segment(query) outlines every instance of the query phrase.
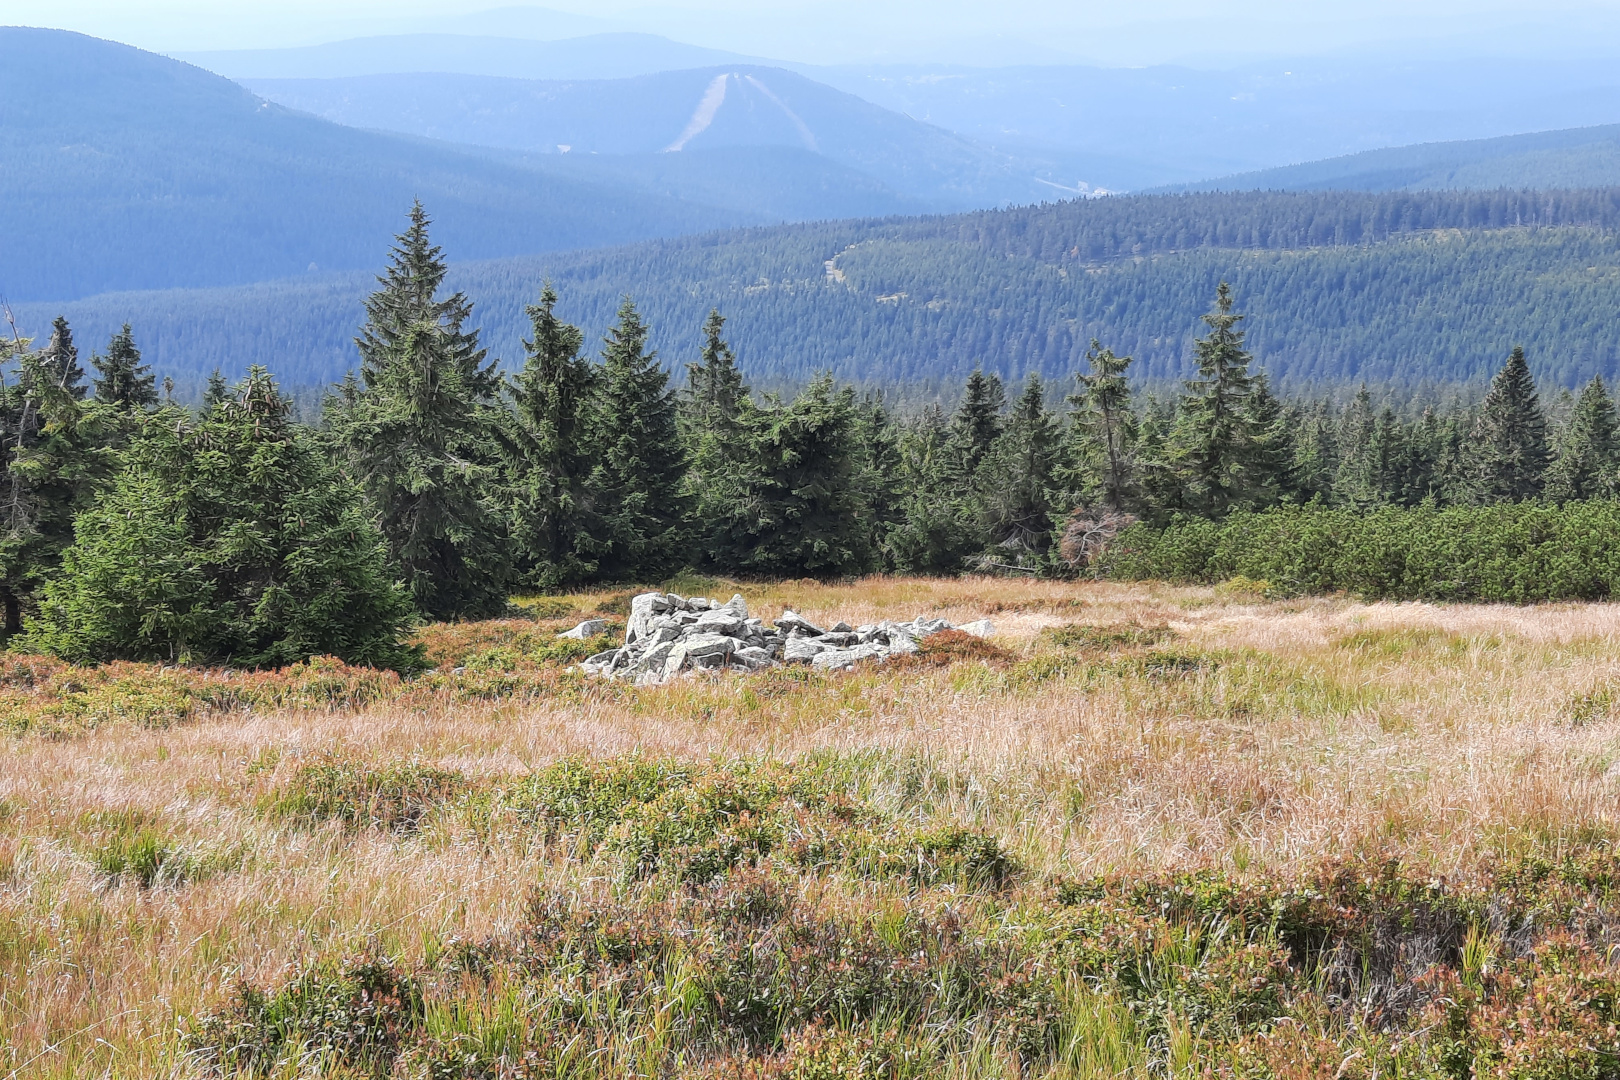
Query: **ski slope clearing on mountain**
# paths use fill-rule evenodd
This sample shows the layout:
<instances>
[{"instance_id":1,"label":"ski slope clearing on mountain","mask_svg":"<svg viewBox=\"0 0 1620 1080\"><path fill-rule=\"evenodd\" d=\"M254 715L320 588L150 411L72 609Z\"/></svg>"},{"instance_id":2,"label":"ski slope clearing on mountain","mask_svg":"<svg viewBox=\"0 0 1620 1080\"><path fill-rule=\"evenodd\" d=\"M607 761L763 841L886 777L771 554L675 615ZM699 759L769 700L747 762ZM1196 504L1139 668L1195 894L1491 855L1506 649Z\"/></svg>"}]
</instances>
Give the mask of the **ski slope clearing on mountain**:
<instances>
[{"instance_id":1,"label":"ski slope clearing on mountain","mask_svg":"<svg viewBox=\"0 0 1620 1080\"><path fill-rule=\"evenodd\" d=\"M380 75L330 80L244 79L243 84L270 100L344 124L498 148L571 156L679 153L712 148L785 147L808 151L872 178L918 209L966 209L1055 199L1078 193L1077 166L1056 154L1007 154L783 69L753 66L706 67L624 79L553 81L425 73Z\"/></svg>"}]
</instances>

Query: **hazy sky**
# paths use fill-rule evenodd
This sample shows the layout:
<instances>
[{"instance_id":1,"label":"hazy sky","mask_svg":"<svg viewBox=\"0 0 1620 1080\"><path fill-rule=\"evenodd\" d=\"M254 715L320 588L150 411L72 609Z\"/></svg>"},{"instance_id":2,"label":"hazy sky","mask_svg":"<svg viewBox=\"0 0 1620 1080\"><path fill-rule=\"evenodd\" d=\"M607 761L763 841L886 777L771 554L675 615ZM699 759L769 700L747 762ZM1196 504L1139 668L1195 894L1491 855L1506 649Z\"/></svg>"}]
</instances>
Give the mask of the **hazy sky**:
<instances>
[{"instance_id":1,"label":"hazy sky","mask_svg":"<svg viewBox=\"0 0 1620 1080\"><path fill-rule=\"evenodd\" d=\"M1426 54L1555 55L1564 49L1620 55L1620 0L1552 0L1363 0L1314 4L1297 0L1133 0L757 0L679 0L670 4L637 0L553 0L545 6L574 18L548 17L540 10L490 12L500 0L0 0L0 23L66 27L162 51L312 44L351 36L431 30L556 37L604 29L639 30L715 47L801 62L855 62L875 59L1001 63L1023 58L1045 63L1066 59L1133 65L1172 61L1215 67L1251 55L1311 55L1372 44Z\"/></svg>"}]
</instances>

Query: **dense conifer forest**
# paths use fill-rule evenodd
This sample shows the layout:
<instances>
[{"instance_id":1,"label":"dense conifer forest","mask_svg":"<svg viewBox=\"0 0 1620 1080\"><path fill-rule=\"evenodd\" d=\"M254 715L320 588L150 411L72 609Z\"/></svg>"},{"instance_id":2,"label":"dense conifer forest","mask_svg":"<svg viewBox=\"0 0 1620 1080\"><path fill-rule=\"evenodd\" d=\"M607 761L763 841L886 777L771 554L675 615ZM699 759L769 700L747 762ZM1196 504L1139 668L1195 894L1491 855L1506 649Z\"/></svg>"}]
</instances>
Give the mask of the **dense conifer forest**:
<instances>
[{"instance_id":1,"label":"dense conifer forest","mask_svg":"<svg viewBox=\"0 0 1620 1080\"><path fill-rule=\"evenodd\" d=\"M948 403L899 415L881 395L821 375L790 396L751 390L719 309L707 313L699 356L673 377L651 344L650 322L627 295L595 358L582 331L560 317L561 288L536 282L521 366L504 374L483 344L469 297L452 289L425 210L416 206L367 305L357 341L361 366L326 396L319 424L299 424L269 371L256 366L234 386L216 372L195 408L180 405L152 371L127 325L90 359L92 384L66 319L37 348L17 335L7 346L15 371L0 402L4 499L0 578L7 634L74 661L124 658L282 664L317 653L405 668L414 661L397 643L412 620L484 617L502 612L512 591L658 581L687 566L746 576L836 578L871 572L1209 576L1215 541L1188 523L1222 523L1293 506L1315 512L1454 508L1466 515L1512 505L1580 506L1620 496L1620 419L1601 376L1542 401L1530 352L1512 348L1480 401L1397 411L1363 387L1345 402L1279 394L1249 345L1240 293L1223 281L1204 307L1192 378L1153 395L1133 388L1136 362L1122 347L1096 340L1050 384L1034 373L1016 384L975 368ZM1180 537L1203 538L1202 562L1177 561ZM1620 529L1620 514L1582 518L1606 524L1595 536ZM1575 592L1607 591L1612 574Z\"/></svg>"},{"instance_id":2,"label":"dense conifer forest","mask_svg":"<svg viewBox=\"0 0 1620 1080\"><path fill-rule=\"evenodd\" d=\"M1260 193L1114 198L932 218L842 222L737 231L612 249L453 266L448 281L478 300L484 343L516 372L538 280L556 284L559 315L596 340L613 325L623 294L634 295L662 356L677 367L696 354L706 312L719 306L741 365L757 386L795 390L825 371L840 380L949 404L965 375L977 368L1014 383L1033 372L1048 380L1068 379L1094 337L1133 357L1136 383L1169 383L1189 375L1192 342L1215 284L1226 279L1242 299L1250 338L1278 389L1299 392L1369 383L1413 388L1485 383L1515 344L1535 356L1537 381L1571 388L1620 370L1620 190L1556 192ZM193 398L216 365L237 377L255 362L273 369L288 387L324 386L358 363L351 339L371 279L359 276L270 283L240 289L108 296L67 305L27 305L18 310L26 330L39 336L63 312L83 331L104 338L130 318L148 356Z\"/></svg>"}]
</instances>

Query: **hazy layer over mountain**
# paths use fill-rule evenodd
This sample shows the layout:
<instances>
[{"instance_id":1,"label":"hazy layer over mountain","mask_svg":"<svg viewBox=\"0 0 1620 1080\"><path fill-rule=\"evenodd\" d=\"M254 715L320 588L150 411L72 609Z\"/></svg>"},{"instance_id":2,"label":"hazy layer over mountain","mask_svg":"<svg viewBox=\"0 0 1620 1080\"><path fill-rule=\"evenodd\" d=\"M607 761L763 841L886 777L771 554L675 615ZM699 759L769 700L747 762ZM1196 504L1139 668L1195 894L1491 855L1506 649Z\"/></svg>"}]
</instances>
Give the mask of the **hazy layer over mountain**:
<instances>
[{"instance_id":1,"label":"hazy layer over mountain","mask_svg":"<svg viewBox=\"0 0 1620 1080\"><path fill-rule=\"evenodd\" d=\"M0 237L0 291L13 300L66 298L117 289L249 282L323 269L374 266L416 196L433 208L440 239L463 256L478 258L613 243L767 219L748 212L685 202L624 183L536 170L450 146L350 129L263 102L229 80L154 54L65 32L0 28Z\"/></svg>"},{"instance_id":2,"label":"hazy layer over mountain","mask_svg":"<svg viewBox=\"0 0 1620 1080\"><path fill-rule=\"evenodd\" d=\"M1184 186L1178 190L1199 191L1232 190L1353 190L1370 191L1519 188L1582 188L1620 185L1620 124L1476 140L1426 144L1377 150L1322 161L1237 175Z\"/></svg>"},{"instance_id":3,"label":"hazy layer over mountain","mask_svg":"<svg viewBox=\"0 0 1620 1080\"><path fill-rule=\"evenodd\" d=\"M288 78L338 78L380 74L434 72L532 79L614 79L681 69L730 64L769 64L766 60L674 41L657 35L634 33L604 33L557 41L451 34L420 34L365 37L300 48L175 53L175 57L233 79Z\"/></svg>"},{"instance_id":4,"label":"hazy layer over mountain","mask_svg":"<svg viewBox=\"0 0 1620 1080\"><path fill-rule=\"evenodd\" d=\"M977 68L930 65L822 68L812 76L873 102L1012 152L1021 147L1045 147L1116 160L1122 168L1098 172L1092 183L1136 189L1322 159L1384 147L1620 122L1620 68L1610 59L1567 59L1528 70L1501 58L1444 61L1426 58L1389 59L1375 54L1271 61L1227 69L1197 70L1186 67L1108 68L1082 66Z\"/></svg>"},{"instance_id":5,"label":"hazy layer over mountain","mask_svg":"<svg viewBox=\"0 0 1620 1080\"><path fill-rule=\"evenodd\" d=\"M333 80L243 80L251 89L276 102L346 124L495 147L569 156L677 153L723 148L780 147L806 151L868 176L912 203L911 209L962 209L1047 199L1078 193L1076 174L1088 166L1057 153L1010 156L782 69L739 66L678 71L621 80L541 81L426 73L383 75Z\"/></svg>"}]
</instances>

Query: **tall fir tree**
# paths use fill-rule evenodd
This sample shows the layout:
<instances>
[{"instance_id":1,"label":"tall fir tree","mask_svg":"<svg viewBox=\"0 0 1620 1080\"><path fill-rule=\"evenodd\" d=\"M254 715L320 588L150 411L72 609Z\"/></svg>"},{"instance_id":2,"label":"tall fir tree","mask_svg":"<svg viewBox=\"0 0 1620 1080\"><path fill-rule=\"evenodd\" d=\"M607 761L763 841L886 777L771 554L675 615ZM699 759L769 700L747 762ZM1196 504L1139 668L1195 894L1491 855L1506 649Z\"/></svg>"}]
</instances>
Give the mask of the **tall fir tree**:
<instances>
[{"instance_id":1,"label":"tall fir tree","mask_svg":"<svg viewBox=\"0 0 1620 1080\"><path fill-rule=\"evenodd\" d=\"M130 324L126 324L109 342L106 355L93 355L92 362L100 377L93 382L96 399L132 412L154 408L159 402L155 376L144 362L134 342Z\"/></svg>"},{"instance_id":2,"label":"tall fir tree","mask_svg":"<svg viewBox=\"0 0 1620 1080\"><path fill-rule=\"evenodd\" d=\"M737 365L735 354L723 335L726 320L716 308L709 313L702 328L704 343L698 363L687 364L688 384L679 398L680 418L684 427L691 432L694 442L709 438L723 445L729 437L739 432L739 414L746 407L750 392Z\"/></svg>"},{"instance_id":3,"label":"tall fir tree","mask_svg":"<svg viewBox=\"0 0 1620 1080\"><path fill-rule=\"evenodd\" d=\"M631 300L626 296L604 344L601 380L592 417L594 468L589 482L601 523L598 576L608 581L655 582L680 568L688 559L687 499L683 491L686 457L677 429L675 394L669 386L669 377L647 346L649 331Z\"/></svg>"},{"instance_id":4,"label":"tall fir tree","mask_svg":"<svg viewBox=\"0 0 1620 1080\"><path fill-rule=\"evenodd\" d=\"M1300 503L1327 502L1332 496L1333 485L1339 466L1338 418L1334 416L1331 404L1323 399L1313 404L1293 406L1292 421L1298 427L1291 458L1288 484L1292 501Z\"/></svg>"},{"instance_id":5,"label":"tall fir tree","mask_svg":"<svg viewBox=\"0 0 1620 1080\"><path fill-rule=\"evenodd\" d=\"M547 282L537 305L527 307L533 338L524 341L526 359L511 388L515 429L509 463L513 496L512 540L523 554L519 569L531 586L547 592L587 580L596 571L597 523L588 484L590 469L587 422L597 374L591 362L580 355L584 337L579 329L560 320L555 314L556 292Z\"/></svg>"},{"instance_id":6,"label":"tall fir tree","mask_svg":"<svg viewBox=\"0 0 1620 1080\"><path fill-rule=\"evenodd\" d=\"M1132 407L1130 385L1126 374L1133 358L1118 356L1094 339L1085 357L1091 371L1077 374L1080 391L1068 399L1072 410L1064 457L1057 479L1070 491L1072 501L1094 502L1114 510L1125 510L1134 506L1138 495L1135 457L1138 423ZM1064 515L1075 507L1058 507Z\"/></svg>"},{"instance_id":7,"label":"tall fir tree","mask_svg":"<svg viewBox=\"0 0 1620 1080\"><path fill-rule=\"evenodd\" d=\"M888 533L887 556L892 567L910 573L945 574L960 572L965 558L981 546L975 532L963 528L960 511L962 498L955 467L949 421L937 402L926 407L919 417L904 426L897 440L897 523Z\"/></svg>"},{"instance_id":8,"label":"tall fir tree","mask_svg":"<svg viewBox=\"0 0 1620 1080\"><path fill-rule=\"evenodd\" d=\"M1481 503L1516 502L1540 497L1551 458L1545 416L1522 347L1516 347L1503 367L1493 379L1470 438L1471 460L1475 500Z\"/></svg>"},{"instance_id":9,"label":"tall fir tree","mask_svg":"<svg viewBox=\"0 0 1620 1080\"><path fill-rule=\"evenodd\" d=\"M1374 506L1380 502L1379 471L1374 449L1375 416L1369 389L1364 382L1349 405L1342 412L1337 440L1340 454L1333 486L1333 501L1339 505L1362 508Z\"/></svg>"},{"instance_id":10,"label":"tall fir tree","mask_svg":"<svg viewBox=\"0 0 1620 1080\"><path fill-rule=\"evenodd\" d=\"M205 410L225 401L229 393L229 384L217 366L210 375L205 385L202 397L202 405Z\"/></svg>"},{"instance_id":11,"label":"tall fir tree","mask_svg":"<svg viewBox=\"0 0 1620 1080\"><path fill-rule=\"evenodd\" d=\"M950 435L951 464L958 483L971 484L980 464L989 453L1002 431L1005 391L1000 378L977 369L968 376L959 406L953 418Z\"/></svg>"},{"instance_id":12,"label":"tall fir tree","mask_svg":"<svg viewBox=\"0 0 1620 1080\"><path fill-rule=\"evenodd\" d=\"M866 517L870 506L860 480L859 422L852 388L837 389L828 375L817 379L790 403L769 402L750 417L754 463L748 487L727 513L717 549L717 563L752 573L779 576L840 577L871 569L875 554Z\"/></svg>"},{"instance_id":13,"label":"tall fir tree","mask_svg":"<svg viewBox=\"0 0 1620 1080\"><path fill-rule=\"evenodd\" d=\"M0 349L0 360L9 357L17 363L16 380L0 388L0 571L0 626L7 635L21 631L23 615L59 564L62 551L73 541L74 518L90 506L99 488L111 474L118 459L107 435L121 416L114 405L85 401L87 389L67 322L58 317L47 349L32 353L22 340L13 340L11 350Z\"/></svg>"},{"instance_id":14,"label":"tall fir tree","mask_svg":"<svg viewBox=\"0 0 1620 1080\"><path fill-rule=\"evenodd\" d=\"M382 534L420 613L436 619L488 616L504 610L511 571L498 469L499 376L478 343L478 332L465 327L472 307L460 293L441 300L437 294L446 272L442 252L429 241L427 217L418 203L391 253L390 265L366 304L367 321L357 342L363 360L360 380L348 379L326 401L330 433L377 516Z\"/></svg>"},{"instance_id":15,"label":"tall fir tree","mask_svg":"<svg viewBox=\"0 0 1620 1080\"><path fill-rule=\"evenodd\" d=\"M54 320L51 338L41 354L43 376L58 389L66 393L75 401L82 401L86 396L88 388L85 382L86 374L81 366L78 352L69 323L64 317L59 316Z\"/></svg>"},{"instance_id":16,"label":"tall fir tree","mask_svg":"<svg viewBox=\"0 0 1620 1080\"><path fill-rule=\"evenodd\" d=\"M1597 375L1583 388L1558 436L1556 459L1548 475L1546 493L1549 498L1560 502L1601 498L1613 498L1620 494L1620 440L1617 435L1620 424L1615 405L1601 377Z\"/></svg>"},{"instance_id":17,"label":"tall fir tree","mask_svg":"<svg viewBox=\"0 0 1620 1080\"><path fill-rule=\"evenodd\" d=\"M712 309L702 328L704 342L699 361L687 365L688 384L677 397L677 421L689 460L684 489L695 521L695 540L701 559L714 566L721 546L727 543L720 534L731 507L750 483L753 402L732 350L724 336L725 317Z\"/></svg>"},{"instance_id":18,"label":"tall fir tree","mask_svg":"<svg viewBox=\"0 0 1620 1080\"><path fill-rule=\"evenodd\" d=\"M1044 565L1052 545L1054 516L1073 508L1061 506L1055 496L1055 475L1062 447L1062 432L1046 403L1046 388L1038 376L1031 374L1007 418L1005 428L988 457L984 469L987 475L984 499L986 537L990 546L989 563L1036 571Z\"/></svg>"},{"instance_id":19,"label":"tall fir tree","mask_svg":"<svg viewBox=\"0 0 1620 1080\"><path fill-rule=\"evenodd\" d=\"M1194 344L1198 378L1187 381L1167 447L1170 463L1180 477L1183 489L1182 503L1209 516L1219 516L1248 501L1256 478L1250 466L1258 435L1250 406L1256 380L1250 369L1253 357L1244 349L1243 315L1236 314L1229 284L1222 282L1218 288L1215 309L1201 318L1210 332Z\"/></svg>"},{"instance_id":20,"label":"tall fir tree","mask_svg":"<svg viewBox=\"0 0 1620 1080\"><path fill-rule=\"evenodd\" d=\"M1251 393L1245 406L1246 421L1251 437L1242 462L1244 477L1242 506L1249 509L1260 509L1277 503L1286 497L1296 434L1285 406L1271 391L1269 378L1263 372L1254 376Z\"/></svg>"}]
</instances>

